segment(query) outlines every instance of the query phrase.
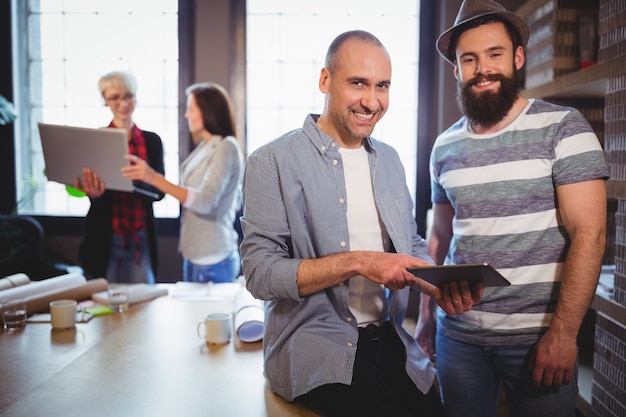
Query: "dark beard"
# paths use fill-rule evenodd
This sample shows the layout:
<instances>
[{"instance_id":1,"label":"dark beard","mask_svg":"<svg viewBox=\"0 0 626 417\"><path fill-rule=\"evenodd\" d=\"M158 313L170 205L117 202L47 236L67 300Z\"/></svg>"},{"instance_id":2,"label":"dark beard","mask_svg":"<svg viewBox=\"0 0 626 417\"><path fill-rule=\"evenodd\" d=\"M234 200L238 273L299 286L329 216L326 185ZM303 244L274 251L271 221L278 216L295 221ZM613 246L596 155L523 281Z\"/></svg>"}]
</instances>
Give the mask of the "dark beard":
<instances>
[{"instance_id":1,"label":"dark beard","mask_svg":"<svg viewBox=\"0 0 626 417\"><path fill-rule=\"evenodd\" d=\"M516 73L511 77L506 77L501 74L489 74L491 75L475 77L463 85L460 81L457 86L457 102L462 113L467 116L470 122L486 128L494 126L503 119L508 114L519 95L521 88L521 83ZM500 81L500 90L496 92L489 91L478 93L474 92L472 88L481 78L485 78L490 81Z\"/></svg>"}]
</instances>

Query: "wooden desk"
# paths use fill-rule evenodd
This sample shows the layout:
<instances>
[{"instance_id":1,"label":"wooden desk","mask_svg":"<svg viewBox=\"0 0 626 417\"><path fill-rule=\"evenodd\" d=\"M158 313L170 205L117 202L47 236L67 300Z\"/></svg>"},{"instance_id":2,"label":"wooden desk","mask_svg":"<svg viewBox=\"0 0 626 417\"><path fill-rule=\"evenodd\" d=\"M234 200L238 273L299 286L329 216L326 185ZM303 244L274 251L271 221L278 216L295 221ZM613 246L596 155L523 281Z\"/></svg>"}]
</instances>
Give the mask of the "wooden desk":
<instances>
[{"instance_id":1,"label":"wooden desk","mask_svg":"<svg viewBox=\"0 0 626 417\"><path fill-rule=\"evenodd\" d=\"M214 311L232 311L231 302L177 300L164 296L146 303L131 305L128 312L93 318L89 323L78 323L75 330L53 331L49 323L28 323L24 329L12 332L0 331L0 417L47 416L71 417L114 416L170 416L177 417L214 416L218 417L293 416L317 416L306 409L287 403L271 392L264 376L261 343L242 343L234 336L228 345L208 346L196 335L196 327L206 313Z\"/></svg>"}]
</instances>

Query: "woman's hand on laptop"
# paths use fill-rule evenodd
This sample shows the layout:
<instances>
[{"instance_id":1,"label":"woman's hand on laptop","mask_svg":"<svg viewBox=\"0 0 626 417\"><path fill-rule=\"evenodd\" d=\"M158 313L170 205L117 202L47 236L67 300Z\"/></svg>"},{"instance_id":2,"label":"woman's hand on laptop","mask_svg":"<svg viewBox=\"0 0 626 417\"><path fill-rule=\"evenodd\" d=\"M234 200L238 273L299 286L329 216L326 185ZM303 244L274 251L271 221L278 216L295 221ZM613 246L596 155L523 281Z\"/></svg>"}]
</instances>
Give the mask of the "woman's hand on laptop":
<instances>
[{"instance_id":1,"label":"woman's hand on laptop","mask_svg":"<svg viewBox=\"0 0 626 417\"><path fill-rule=\"evenodd\" d=\"M122 168L122 175L126 178L133 180L139 180L144 182L148 184L152 184L157 173L147 164L147 162L134 155L126 155L125 158L131 162L131 164Z\"/></svg>"},{"instance_id":2,"label":"woman's hand on laptop","mask_svg":"<svg viewBox=\"0 0 626 417\"><path fill-rule=\"evenodd\" d=\"M81 191L85 193L91 198L97 198L101 196L104 192L106 188L106 184L100 179L98 175L89 168L83 168L82 177L77 178L74 183L73 186Z\"/></svg>"}]
</instances>

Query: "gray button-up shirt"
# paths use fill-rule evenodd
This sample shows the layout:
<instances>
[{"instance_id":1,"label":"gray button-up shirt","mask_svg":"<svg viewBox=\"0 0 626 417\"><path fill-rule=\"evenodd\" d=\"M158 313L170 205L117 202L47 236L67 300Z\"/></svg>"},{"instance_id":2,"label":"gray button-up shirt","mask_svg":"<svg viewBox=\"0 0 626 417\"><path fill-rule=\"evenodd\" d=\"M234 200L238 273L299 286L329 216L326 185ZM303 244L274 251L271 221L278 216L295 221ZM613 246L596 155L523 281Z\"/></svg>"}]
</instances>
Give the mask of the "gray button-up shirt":
<instances>
[{"instance_id":1,"label":"gray button-up shirt","mask_svg":"<svg viewBox=\"0 0 626 417\"><path fill-rule=\"evenodd\" d=\"M318 115L308 115L302 129L297 129L258 149L247 160L244 179L244 215L241 222L244 235L241 250L247 287L255 297L267 301L264 339L265 371L273 390L279 395L289 401L323 384L335 383L350 384L358 339L357 323L349 308L348 301L349 280L306 297L298 296L297 269L301 260L323 257L335 253L350 251L343 166L338 143L316 126ZM368 151L376 205L396 252L412 255L429 261L425 242L418 234L413 212L413 205L406 183L404 170L396 151L390 146L368 137L363 143ZM424 394L431 388L436 373L429 360L411 336L401 327L406 311L410 288L388 293L391 299L389 317L407 349L407 373Z\"/></svg>"}]
</instances>

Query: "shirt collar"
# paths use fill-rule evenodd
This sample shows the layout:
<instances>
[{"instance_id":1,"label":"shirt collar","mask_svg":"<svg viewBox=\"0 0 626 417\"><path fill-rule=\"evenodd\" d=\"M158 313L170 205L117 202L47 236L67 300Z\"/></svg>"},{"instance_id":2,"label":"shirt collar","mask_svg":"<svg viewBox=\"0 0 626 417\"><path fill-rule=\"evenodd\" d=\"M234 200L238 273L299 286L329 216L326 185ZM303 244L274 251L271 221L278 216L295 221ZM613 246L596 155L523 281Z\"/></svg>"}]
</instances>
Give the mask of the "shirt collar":
<instances>
[{"instance_id":1,"label":"shirt collar","mask_svg":"<svg viewBox=\"0 0 626 417\"><path fill-rule=\"evenodd\" d=\"M321 153L326 153L329 149L338 151L339 147L339 143L334 139L325 133L317 124L320 114L308 114L303 125L303 129L312 142ZM375 151L375 147L371 137L366 137L363 144L368 153Z\"/></svg>"}]
</instances>

